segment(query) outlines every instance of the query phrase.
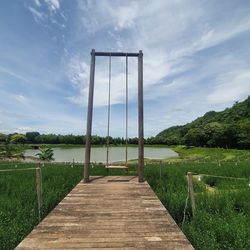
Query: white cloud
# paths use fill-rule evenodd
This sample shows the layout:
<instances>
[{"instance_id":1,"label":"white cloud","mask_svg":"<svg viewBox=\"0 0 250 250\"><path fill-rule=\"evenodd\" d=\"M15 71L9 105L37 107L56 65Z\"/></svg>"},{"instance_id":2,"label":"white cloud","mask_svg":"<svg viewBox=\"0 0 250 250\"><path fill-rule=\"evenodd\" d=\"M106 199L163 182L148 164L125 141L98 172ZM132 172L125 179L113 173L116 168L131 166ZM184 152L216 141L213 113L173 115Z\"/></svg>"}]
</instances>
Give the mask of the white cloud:
<instances>
[{"instance_id":1,"label":"white cloud","mask_svg":"<svg viewBox=\"0 0 250 250\"><path fill-rule=\"evenodd\" d=\"M60 1L58 0L45 0L45 4L46 2L50 11L56 11L60 9Z\"/></svg>"},{"instance_id":2,"label":"white cloud","mask_svg":"<svg viewBox=\"0 0 250 250\"><path fill-rule=\"evenodd\" d=\"M32 101L32 105L20 105L26 103L30 104L28 98L21 94L9 98L16 106L12 110L20 109L33 114L29 119L39 121L42 117L46 124L39 126L39 130L46 132L61 131L79 131L82 126L81 119L75 118L71 123L72 110L85 110L81 107L71 106L69 102L61 103L66 98L71 102L83 105L87 104L88 94L90 49L109 51L137 51L142 48L144 54L145 134L150 135L168 126L189 121L211 109L222 109L249 94L249 75L248 71L250 64L247 48L243 54L240 47L249 40L250 18L249 11L240 4L236 8L228 7L237 5L232 3L222 5L216 2L191 0L187 1L181 1L177 0L169 1L162 0L152 1L139 0L135 1L104 0L100 1L86 0L77 1L78 5L66 10L64 2L55 0L34 0L26 3L31 5L28 10L39 24L48 31L49 36L45 36L39 41L34 37L33 46L21 50L32 56L27 57L21 53L11 52L16 58L16 64L22 65L19 71L15 68L6 69L0 66L0 72L9 75L6 80L23 84L21 80L29 82L29 95ZM103 112L108 99L108 58L98 58L96 65L95 94L94 104L96 108L99 122L94 125L97 132L104 129L102 125ZM125 71L124 58L120 59L112 59L112 85L111 102L114 110L119 106L114 104L124 104L125 98ZM137 99L137 64L136 60L129 59L129 95L131 106L136 107L135 103ZM55 108L65 104L65 113L70 112L67 117L54 112L55 120L43 113L50 111L52 117L51 107ZM114 131L119 135L121 117L112 112ZM60 56L60 52L54 57L56 51L62 49L61 44L66 50L57 66L56 56ZM136 131L136 115L133 114L131 125L131 130ZM52 72L42 71L43 62L42 58L46 58L46 64ZM18 122L14 121L11 129L23 127ZM66 72L60 68L60 62L67 63ZM184 111L173 114L173 109L177 106ZM7 98L1 101L10 110ZM65 87L67 76L72 88ZM6 124L12 125L12 120L8 121L1 117ZM18 119L23 120L25 126L27 120L18 115ZM33 102L41 105L39 110ZM58 120L62 121L59 129ZM2 79L0 83L8 82ZM36 115L41 112L42 116ZM15 77L14 81L10 76Z\"/></svg>"},{"instance_id":3,"label":"white cloud","mask_svg":"<svg viewBox=\"0 0 250 250\"><path fill-rule=\"evenodd\" d=\"M4 67L0 66L0 71L2 71L2 72L7 74L18 79L26 82L29 83L29 80L22 76Z\"/></svg>"},{"instance_id":4,"label":"white cloud","mask_svg":"<svg viewBox=\"0 0 250 250\"><path fill-rule=\"evenodd\" d=\"M25 134L27 132L32 131L34 130L30 127L26 126L22 127L20 127L15 130L14 132L17 133Z\"/></svg>"},{"instance_id":5,"label":"white cloud","mask_svg":"<svg viewBox=\"0 0 250 250\"><path fill-rule=\"evenodd\" d=\"M140 13L138 3L136 2L133 2L129 3L125 3L128 5L124 6L116 6L106 5L107 7L106 9L109 15L110 15L114 18L113 23L116 24L115 29L118 29L129 28L135 25L135 21L139 14Z\"/></svg>"},{"instance_id":6,"label":"white cloud","mask_svg":"<svg viewBox=\"0 0 250 250\"><path fill-rule=\"evenodd\" d=\"M39 24L43 24L47 21L49 20L51 23L55 24L61 28L62 29L66 27L67 26L63 23L67 21L67 20L64 14L59 12L60 8L60 1L58 0L44 0L43 5L44 6L46 6L46 8L41 8L42 4L40 0L34 0L32 6L26 6L26 7L32 14L35 21ZM58 13L60 14L60 22L53 17ZM44 25L44 27L49 27L48 25ZM48 12L49 10L49 14Z\"/></svg>"},{"instance_id":7,"label":"white cloud","mask_svg":"<svg viewBox=\"0 0 250 250\"><path fill-rule=\"evenodd\" d=\"M37 7L41 7L41 4L39 0L34 0L34 2Z\"/></svg>"},{"instance_id":8,"label":"white cloud","mask_svg":"<svg viewBox=\"0 0 250 250\"><path fill-rule=\"evenodd\" d=\"M13 98L17 101L21 103L27 103L28 102L28 98L21 94L16 94L12 96L14 97Z\"/></svg>"},{"instance_id":9,"label":"white cloud","mask_svg":"<svg viewBox=\"0 0 250 250\"><path fill-rule=\"evenodd\" d=\"M46 18L45 15L34 8L30 6L28 8L29 10L32 14L34 18L37 22L40 20L44 20Z\"/></svg>"},{"instance_id":10,"label":"white cloud","mask_svg":"<svg viewBox=\"0 0 250 250\"><path fill-rule=\"evenodd\" d=\"M69 75L68 75L73 87L77 89L78 93L74 96L67 98L72 102L77 103L82 105L86 105L88 97L89 71L89 66L81 57L77 56L72 58L69 62L68 69L69 67ZM119 104L124 103L125 99L125 58L121 59L117 58L112 58L111 81L111 104ZM107 105L108 95L108 85L109 81L108 68L109 66L108 59L100 60L96 59L95 77L94 104L94 105L99 107ZM136 94L137 86L137 76L136 61L130 60L129 67L129 99L132 100Z\"/></svg>"},{"instance_id":11,"label":"white cloud","mask_svg":"<svg viewBox=\"0 0 250 250\"><path fill-rule=\"evenodd\" d=\"M78 0L79 8L79 23L82 27L82 33L87 31L91 33L91 37L96 34L105 30L109 30L110 42L118 47L113 49L125 51L131 50L136 51L142 49L144 53L144 88L146 93L155 92L155 86L158 87L161 82L160 90L154 94L146 96L146 98L159 97L169 92L175 94L185 85L192 83L192 79L179 79L179 74L183 73L195 68L195 62L192 57L199 51L221 44L237 36L243 32L250 30L250 16L246 16L234 15L230 21L218 22L211 20L211 11L208 6L206 10L201 2L193 1L186 2L174 1L153 1L145 3L144 1L130 1L123 4L103 0L97 3L91 1L83 2ZM105 105L107 84L107 70L108 62L103 60L100 67L96 71L95 105ZM88 65L79 58L79 64L85 64L85 69L77 72L76 76L84 75L84 79L81 79L84 84L79 86L80 97L72 97L74 101L80 103L87 99L88 76L85 75ZM131 68L130 76L132 81L130 95L136 99L136 91L137 67L135 63ZM115 104L124 102L124 94L121 86L115 86L112 91L114 97L111 103ZM123 82L125 77L121 72L121 66L113 67L113 82ZM170 77L177 78L170 83L165 79ZM99 46L97 49L107 50L104 45ZM198 78L202 77L197 71Z\"/></svg>"},{"instance_id":12,"label":"white cloud","mask_svg":"<svg viewBox=\"0 0 250 250\"><path fill-rule=\"evenodd\" d=\"M82 58L76 56L72 58L71 58L69 62L69 78L70 80L73 84L82 86L82 84L86 84L87 78L88 80L89 69L89 65L82 60L80 59Z\"/></svg>"},{"instance_id":13,"label":"white cloud","mask_svg":"<svg viewBox=\"0 0 250 250\"><path fill-rule=\"evenodd\" d=\"M183 92L188 88L193 87L191 86L195 83L191 82L190 83L190 79L182 77L180 77L175 79L169 83L165 83L157 85L154 86L154 89L148 89L148 91L144 93L146 99L151 100L155 100L162 97L168 98L166 97L170 96L176 96L179 92Z\"/></svg>"},{"instance_id":14,"label":"white cloud","mask_svg":"<svg viewBox=\"0 0 250 250\"><path fill-rule=\"evenodd\" d=\"M250 74L249 70L243 70L245 71L240 71L230 72L226 74L221 76L217 79L215 80L216 82L215 86L212 91L207 97L207 99L209 103L218 104L223 103L223 104L235 102L243 99L247 97L250 93Z\"/></svg>"}]
</instances>

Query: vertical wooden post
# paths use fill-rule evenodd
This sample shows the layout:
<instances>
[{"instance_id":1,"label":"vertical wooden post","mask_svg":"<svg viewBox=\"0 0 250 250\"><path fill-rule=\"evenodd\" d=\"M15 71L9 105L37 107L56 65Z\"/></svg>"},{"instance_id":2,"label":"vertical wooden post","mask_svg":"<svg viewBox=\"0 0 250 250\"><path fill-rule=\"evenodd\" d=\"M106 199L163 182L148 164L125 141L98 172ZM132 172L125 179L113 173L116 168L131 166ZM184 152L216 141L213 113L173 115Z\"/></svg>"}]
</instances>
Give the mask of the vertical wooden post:
<instances>
[{"instance_id":1,"label":"vertical wooden post","mask_svg":"<svg viewBox=\"0 0 250 250\"><path fill-rule=\"evenodd\" d=\"M138 180L139 182L143 182L144 180L144 135L143 116L143 54L141 50L139 51L138 62L138 128L139 132L138 145Z\"/></svg>"},{"instance_id":2,"label":"vertical wooden post","mask_svg":"<svg viewBox=\"0 0 250 250\"><path fill-rule=\"evenodd\" d=\"M192 173L190 172L187 173L188 177L188 187L191 200L191 204L193 217L195 214L196 207L195 203L195 199L193 186L193 182Z\"/></svg>"},{"instance_id":3,"label":"vertical wooden post","mask_svg":"<svg viewBox=\"0 0 250 250\"><path fill-rule=\"evenodd\" d=\"M162 160L160 160L160 180L162 180Z\"/></svg>"},{"instance_id":4,"label":"vertical wooden post","mask_svg":"<svg viewBox=\"0 0 250 250\"><path fill-rule=\"evenodd\" d=\"M40 168L36 168L36 191L37 195L38 209L38 217L40 223L41 220L41 216L42 200L42 195L41 180L41 170Z\"/></svg>"},{"instance_id":5,"label":"vertical wooden post","mask_svg":"<svg viewBox=\"0 0 250 250\"><path fill-rule=\"evenodd\" d=\"M95 65L95 51L96 50L92 49L91 54L91 59L90 76L89 89L88 104L87 123L86 136L85 155L84 174L84 181L85 183L89 182L90 163L91 147L91 142L92 124L93 106L94 86Z\"/></svg>"}]
</instances>

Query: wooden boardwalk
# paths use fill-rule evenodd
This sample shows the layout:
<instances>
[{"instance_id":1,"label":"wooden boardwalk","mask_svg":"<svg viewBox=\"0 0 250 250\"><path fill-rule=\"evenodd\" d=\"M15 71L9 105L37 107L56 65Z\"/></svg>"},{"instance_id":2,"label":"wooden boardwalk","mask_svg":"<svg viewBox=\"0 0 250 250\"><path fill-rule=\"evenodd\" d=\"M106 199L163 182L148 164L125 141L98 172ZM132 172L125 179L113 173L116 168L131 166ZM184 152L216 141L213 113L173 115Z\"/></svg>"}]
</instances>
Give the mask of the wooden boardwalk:
<instances>
[{"instance_id":1,"label":"wooden boardwalk","mask_svg":"<svg viewBox=\"0 0 250 250\"><path fill-rule=\"evenodd\" d=\"M147 182L142 183L138 183L137 177L115 176L108 177L100 177L93 179L90 184L79 183L59 204L22 242L18 245L16 249L104 249L194 249L159 200L150 187Z\"/></svg>"}]
</instances>

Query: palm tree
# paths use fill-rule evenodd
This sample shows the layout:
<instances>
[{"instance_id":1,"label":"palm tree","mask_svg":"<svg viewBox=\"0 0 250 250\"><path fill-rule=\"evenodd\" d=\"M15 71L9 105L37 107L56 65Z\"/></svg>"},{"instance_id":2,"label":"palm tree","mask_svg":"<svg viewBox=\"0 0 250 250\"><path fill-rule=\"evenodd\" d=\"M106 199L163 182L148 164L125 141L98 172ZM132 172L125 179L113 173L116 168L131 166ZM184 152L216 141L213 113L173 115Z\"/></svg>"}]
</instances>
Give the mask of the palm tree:
<instances>
[{"instance_id":1,"label":"palm tree","mask_svg":"<svg viewBox=\"0 0 250 250\"><path fill-rule=\"evenodd\" d=\"M49 148L40 148L40 152L35 155L39 157L39 159L44 160L50 161L55 159L53 157L54 154L53 149Z\"/></svg>"}]
</instances>

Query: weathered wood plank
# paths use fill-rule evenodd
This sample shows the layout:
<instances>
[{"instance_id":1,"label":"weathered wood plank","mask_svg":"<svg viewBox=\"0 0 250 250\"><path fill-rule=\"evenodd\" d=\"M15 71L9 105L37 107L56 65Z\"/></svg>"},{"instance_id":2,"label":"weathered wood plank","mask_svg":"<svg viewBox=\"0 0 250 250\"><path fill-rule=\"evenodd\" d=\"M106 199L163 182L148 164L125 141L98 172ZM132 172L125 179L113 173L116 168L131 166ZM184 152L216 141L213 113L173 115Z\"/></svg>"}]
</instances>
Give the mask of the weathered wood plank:
<instances>
[{"instance_id":1,"label":"weathered wood plank","mask_svg":"<svg viewBox=\"0 0 250 250\"><path fill-rule=\"evenodd\" d=\"M128 169L128 167L127 166L117 165L109 165L104 167L107 169Z\"/></svg>"},{"instance_id":2,"label":"weathered wood plank","mask_svg":"<svg viewBox=\"0 0 250 250\"><path fill-rule=\"evenodd\" d=\"M147 183L138 183L136 177L131 177L109 176L111 177L96 178L88 184L79 183L39 225L18 245L16 249L103 249L194 249L159 200ZM111 180L118 180L114 182Z\"/></svg>"}]
</instances>

